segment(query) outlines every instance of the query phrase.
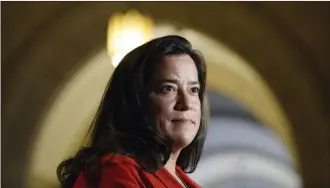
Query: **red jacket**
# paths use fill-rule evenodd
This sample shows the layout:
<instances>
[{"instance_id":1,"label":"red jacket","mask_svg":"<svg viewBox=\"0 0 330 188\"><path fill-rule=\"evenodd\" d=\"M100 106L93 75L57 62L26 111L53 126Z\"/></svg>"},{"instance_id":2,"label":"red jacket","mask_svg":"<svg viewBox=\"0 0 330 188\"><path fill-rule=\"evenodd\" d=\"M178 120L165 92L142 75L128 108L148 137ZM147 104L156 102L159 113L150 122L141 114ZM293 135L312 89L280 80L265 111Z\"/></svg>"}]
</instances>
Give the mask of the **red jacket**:
<instances>
[{"instance_id":1,"label":"red jacket","mask_svg":"<svg viewBox=\"0 0 330 188\"><path fill-rule=\"evenodd\" d=\"M111 187L120 188L152 188L150 187L159 188L182 188L182 185L164 168L161 169L154 173L150 173L144 170L136 163L134 159L124 155L116 154L111 159L109 154L101 158L101 164L105 164L102 168L102 177L101 182L99 188L113 188ZM185 172L178 167L176 167L176 170L181 179L191 188L199 188L201 187L188 177ZM73 187L74 188L87 188L85 179L82 173L77 179ZM108 164L104 163L108 162Z\"/></svg>"}]
</instances>

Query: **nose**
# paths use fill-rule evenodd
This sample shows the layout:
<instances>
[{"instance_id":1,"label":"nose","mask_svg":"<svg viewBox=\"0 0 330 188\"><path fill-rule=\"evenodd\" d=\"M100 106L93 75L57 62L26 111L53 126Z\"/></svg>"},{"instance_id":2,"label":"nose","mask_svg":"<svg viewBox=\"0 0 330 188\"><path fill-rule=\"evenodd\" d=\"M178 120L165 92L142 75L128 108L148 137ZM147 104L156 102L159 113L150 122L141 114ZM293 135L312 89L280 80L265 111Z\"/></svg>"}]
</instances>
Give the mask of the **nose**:
<instances>
[{"instance_id":1,"label":"nose","mask_svg":"<svg viewBox=\"0 0 330 188\"><path fill-rule=\"evenodd\" d=\"M178 97L175 107L174 105L175 110L180 111L188 111L192 109L192 102L191 98L187 92L183 91L179 92L178 93Z\"/></svg>"}]
</instances>

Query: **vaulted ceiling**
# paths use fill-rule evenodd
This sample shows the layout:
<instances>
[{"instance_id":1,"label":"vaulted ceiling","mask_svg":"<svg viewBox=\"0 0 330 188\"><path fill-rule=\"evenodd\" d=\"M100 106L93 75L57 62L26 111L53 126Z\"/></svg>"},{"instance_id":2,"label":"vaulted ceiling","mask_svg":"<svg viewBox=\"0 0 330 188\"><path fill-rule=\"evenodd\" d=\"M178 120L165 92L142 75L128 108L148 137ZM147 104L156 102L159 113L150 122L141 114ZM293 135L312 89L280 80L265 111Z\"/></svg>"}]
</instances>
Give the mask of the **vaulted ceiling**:
<instances>
[{"instance_id":1,"label":"vaulted ceiling","mask_svg":"<svg viewBox=\"0 0 330 188\"><path fill-rule=\"evenodd\" d=\"M328 187L330 183L330 139L329 135L330 93L330 34L330 4L326 2L304 2L296 3L290 2L266 3L248 2L244 3L236 2L101 2L97 3L85 2L36 2L32 3L18 2L1 2L1 20L2 108L2 129L1 133L2 151L2 179L4 187L23 187L32 144L40 128L38 123L55 98L60 88L71 78L72 74L84 66L88 59L101 50L105 45L108 19L114 11L122 11L133 8L150 15L157 21L167 21L179 26L192 28L226 45L250 64L261 76L278 100L290 124L297 147L303 180L305 187Z\"/></svg>"}]
</instances>

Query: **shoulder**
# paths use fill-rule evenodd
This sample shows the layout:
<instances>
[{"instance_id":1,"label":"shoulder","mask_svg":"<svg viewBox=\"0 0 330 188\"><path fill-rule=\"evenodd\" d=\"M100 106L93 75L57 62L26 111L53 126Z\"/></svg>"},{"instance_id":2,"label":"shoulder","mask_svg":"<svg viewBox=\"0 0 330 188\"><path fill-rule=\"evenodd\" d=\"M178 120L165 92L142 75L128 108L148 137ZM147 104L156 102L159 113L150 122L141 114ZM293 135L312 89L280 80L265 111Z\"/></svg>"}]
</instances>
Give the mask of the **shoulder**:
<instances>
[{"instance_id":1,"label":"shoulder","mask_svg":"<svg viewBox=\"0 0 330 188\"><path fill-rule=\"evenodd\" d=\"M186 172L185 172L178 166L177 165L176 170L177 172L184 182L190 187L196 188L200 188L202 187L198 184L187 175Z\"/></svg>"},{"instance_id":2,"label":"shoulder","mask_svg":"<svg viewBox=\"0 0 330 188\"><path fill-rule=\"evenodd\" d=\"M124 155L118 154L107 154L100 159L101 169L101 178L100 187L128 187L126 188L135 187L139 187L140 183L139 173L140 167L133 158ZM76 182L74 188L86 187L86 182L84 177L82 173L81 173Z\"/></svg>"},{"instance_id":3,"label":"shoulder","mask_svg":"<svg viewBox=\"0 0 330 188\"><path fill-rule=\"evenodd\" d=\"M113 167L118 166L128 168L140 168L140 167L137 163L133 158L126 155L120 154L107 154L100 158L100 162L102 167L107 168L111 167L112 165Z\"/></svg>"}]
</instances>

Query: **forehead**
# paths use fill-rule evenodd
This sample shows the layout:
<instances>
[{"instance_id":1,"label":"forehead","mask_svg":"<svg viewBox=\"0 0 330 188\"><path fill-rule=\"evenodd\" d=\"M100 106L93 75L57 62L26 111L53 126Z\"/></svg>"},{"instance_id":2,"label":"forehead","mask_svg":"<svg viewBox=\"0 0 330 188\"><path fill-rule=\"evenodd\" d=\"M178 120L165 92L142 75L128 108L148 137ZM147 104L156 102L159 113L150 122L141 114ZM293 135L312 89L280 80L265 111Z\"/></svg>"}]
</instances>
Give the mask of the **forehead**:
<instances>
[{"instance_id":1,"label":"forehead","mask_svg":"<svg viewBox=\"0 0 330 188\"><path fill-rule=\"evenodd\" d=\"M156 69L154 74L154 78L167 78L167 77L179 79L186 79L196 81L198 81L198 74L197 69L195 63L192 58L188 55L184 54L179 54L181 55L168 55L164 57L162 62L160 62Z\"/></svg>"}]
</instances>

